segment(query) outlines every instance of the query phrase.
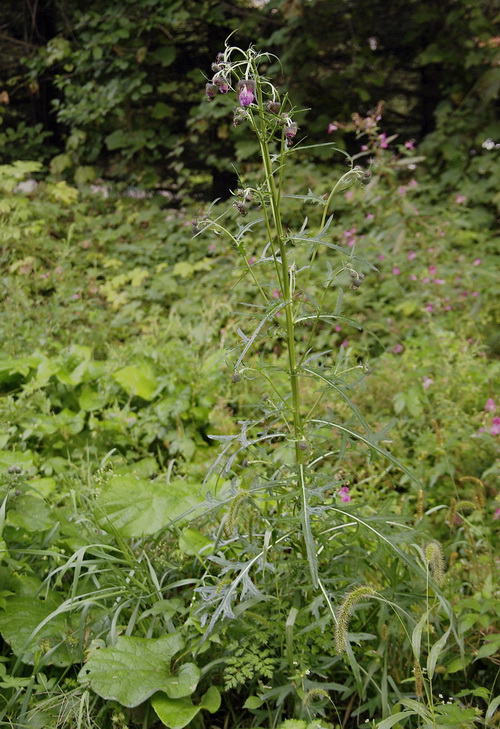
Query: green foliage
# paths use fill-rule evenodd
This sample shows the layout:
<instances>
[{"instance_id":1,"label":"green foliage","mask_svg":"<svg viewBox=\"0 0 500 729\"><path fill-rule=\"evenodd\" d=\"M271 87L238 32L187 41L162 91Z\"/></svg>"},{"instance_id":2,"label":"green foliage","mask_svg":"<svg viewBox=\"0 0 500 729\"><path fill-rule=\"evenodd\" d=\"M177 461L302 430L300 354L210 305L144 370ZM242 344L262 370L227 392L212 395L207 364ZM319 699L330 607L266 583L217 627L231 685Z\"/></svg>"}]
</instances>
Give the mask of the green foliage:
<instances>
[{"instance_id":1,"label":"green foliage","mask_svg":"<svg viewBox=\"0 0 500 729\"><path fill-rule=\"evenodd\" d=\"M111 187L92 192L48 180L18 188L40 166L26 162L1 167L1 292L7 315L2 320L0 471L0 632L4 641L0 669L0 724L24 726L113 727L216 725L322 729L344 726L472 726L495 721L497 627L500 607L494 560L498 508L495 407L498 295L495 267L494 200L482 200L493 185L486 148L483 196L475 192L471 170L445 192L423 173L421 158L393 140L383 149L381 120L367 141L372 173L367 185L346 187L358 174L340 164L334 171L303 163L302 142L287 149L280 213L286 223L286 252L297 264L291 283L308 298L294 298L295 343L300 369L300 396L305 438L294 435L287 348L285 278L261 252L272 237L259 221L271 212L265 187L249 166L240 187L258 192L245 219L222 204L206 210L173 210L161 195L144 200L122 197ZM335 624L342 617L345 653L335 651ZM296 443L304 458L304 480L294 462ZM227 229L226 238L209 233L208 220ZM325 207L335 211L330 224L320 224ZM191 217L205 233L191 238ZM248 122L236 131L249 137ZM235 247L246 256L236 263Z\"/></svg>"}]
</instances>

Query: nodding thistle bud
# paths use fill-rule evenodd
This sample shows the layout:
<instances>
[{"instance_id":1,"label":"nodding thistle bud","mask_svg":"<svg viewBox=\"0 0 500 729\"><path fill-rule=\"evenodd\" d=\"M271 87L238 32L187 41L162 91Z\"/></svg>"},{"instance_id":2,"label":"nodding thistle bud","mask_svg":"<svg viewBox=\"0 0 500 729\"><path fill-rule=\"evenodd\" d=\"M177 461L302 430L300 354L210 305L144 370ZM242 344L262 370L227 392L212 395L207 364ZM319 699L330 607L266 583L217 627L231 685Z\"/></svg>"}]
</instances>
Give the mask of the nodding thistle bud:
<instances>
[{"instance_id":1,"label":"nodding thistle bud","mask_svg":"<svg viewBox=\"0 0 500 729\"><path fill-rule=\"evenodd\" d=\"M240 125L241 123L247 119L247 113L243 108L239 107L234 110L233 119L233 126L236 127Z\"/></svg>"},{"instance_id":2,"label":"nodding thistle bud","mask_svg":"<svg viewBox=\"0 0 500 729\"><path fill-rule=\"evenodd\" d=\"M355 270L350 270L349 273L352 280L352 283L350 287L351 289L356 290L360 287L364 278L364 274L356 272Z\"/></svg>"},{"instance_id":3,"label":"nodding thistle bud","mask_svg":"<svg viewBox=\"0 0 500 729\"><path fill-rule=\"evenodd\" d=\"M238 82L239 102L242 107L246 107L250 105L254 100L255 96L255 81L248 79L243 79Z\"/></svg>"},{"instance_id":4,"label":"nodding thistle bud","mask_svg":"<svg viewBox=\"0 0 500 729\"><path fill-rule=\"evenodd\" d=\"M246 204L242 202L236 201L234 204L234 206L242 216L246 216L248 214L249 208Z\"/></svg>"},{"instance_id":5,"label":"nodding thistle bud","mask_svg":"<svg viewBox=\"0 0 500 729\"><path fill-rule=\"evenodd\" d=\"M212 101L215 97L218 91L218 87L213 83L212 84L211 82L206 84L206 95L208 102Z\"/></svg>"},{"instance_id":6,"label":"nodding thistle bud","mask_svg":"<svg viewBox=\"0 0 500 729\"><path fill-rule=\"evenodd\" d=\"M292 146L294 138L297 132L298 128L297 124L294 122L290 122L284 129L284 135L288 146Z\"/></svg>"},{"instance_id":7,"label":"nodding thistle bud","mask_svg":"<svg viewBox=\"0 0 500 729\"><path fill-rule=\"evenodd\" d=\"M235 193L237 197L243 198L244 202L249 203L252 201L253 197L251 190L247 188L248 189L237 189Z\"/></svg>"},{"instance_id":8,"label":"nodding thistle bud","mask_svg":"<svg viewBox=\"0 0 500 729\"><path fill-rule=\"evenodd\" d=\"M228 93L229 89L229 84L227 80L227 79L222 76L215 76L213 79L213 84L217 86L219 92L224 94Z\"/></svg>"},{"instance_id":9,"label":"nodding thistle bud","mask_svg":"<svg viewBox=\"0 0 500 729\"><path fill-rule=\"evenodd\" d=\"M365 170L363 174L360 178L361 183L365 185L369 183L371 179L372 175L371 171L369 170Z\"/></svg>"},{"instance_id":10,"label":"nodding thistle bud","mask_svg":"<svg viewBox=\"0 0 500 729\"><path fill-rule=\"evenodd\" d=\"M275 101L269 100L266 105L266 109L271 113L276 114L278 114L281 108L279 102Z\"/></svg>"},{"instance_id":11,"label":"nodding thistle bud","mask_svg":"<svg viewBox=\"0 0 500 729\"><path fill-rule=\"evenodd\" d=\"M233 383L237 383L241 381L241 377L240 373L235 371L232 375L231 378L231 379Z\"/></svg>"}]
</instances>

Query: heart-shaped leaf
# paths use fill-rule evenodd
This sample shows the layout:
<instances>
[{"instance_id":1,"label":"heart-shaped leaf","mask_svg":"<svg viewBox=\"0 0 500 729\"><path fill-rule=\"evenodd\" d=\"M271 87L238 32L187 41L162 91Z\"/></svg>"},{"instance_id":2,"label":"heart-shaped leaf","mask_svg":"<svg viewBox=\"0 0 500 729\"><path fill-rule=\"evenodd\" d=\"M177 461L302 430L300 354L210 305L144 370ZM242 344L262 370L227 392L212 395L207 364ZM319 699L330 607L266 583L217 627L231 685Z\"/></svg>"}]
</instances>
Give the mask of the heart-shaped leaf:
<instances>
[{"instance_id":1,"label":"heart-shaped leaf","mask_svg":"<svg viewBox=\"0 0 500 729\"><path fill-rule=\"evenodd\" d=\"M199 492L199 485L176 480L169 483L158 481L153 482L148 480L125 476L116 476L102 491L97 502L96 516L101 527L108 531L118 531L123 537L138 537L152 534L170 525L184 514L203 502L204 498Z\"/></svg>"},{"instance_id":2,"label":"heart-shaped leaf","mask_svg":"<svg viewBox=\"0 0 500 729\"><path fill-rule=\"evenodd\" d=\"M205 709L212 713L216 712L219 708L221 703L220 693L216 687L211 686L202 698L201 703L195 706L189 698L172 699L163 693L159 693L154 696L151 703L160 720L170 729L182 729L190 723L200 710Z\"/></svg>"},{"instance_id":3,"label":"heart-shaped leaf","mask_svg":"<svg viewBox=\"0 0 500 729\"><path fill-rule=\"evenodd\" d=\"M166 690L171 678L170 665L171 657L184 648L184 642L178 634L170 634L157 639L133 637L119 637L114 646L98 649L93 653L86 664L81 670L78 677L81 682L88 683L95 692L104 699L117 701L126 707L135 707L160 690ZM187 678L177 679L184 686Z\"/></svg>"}]
</instances>

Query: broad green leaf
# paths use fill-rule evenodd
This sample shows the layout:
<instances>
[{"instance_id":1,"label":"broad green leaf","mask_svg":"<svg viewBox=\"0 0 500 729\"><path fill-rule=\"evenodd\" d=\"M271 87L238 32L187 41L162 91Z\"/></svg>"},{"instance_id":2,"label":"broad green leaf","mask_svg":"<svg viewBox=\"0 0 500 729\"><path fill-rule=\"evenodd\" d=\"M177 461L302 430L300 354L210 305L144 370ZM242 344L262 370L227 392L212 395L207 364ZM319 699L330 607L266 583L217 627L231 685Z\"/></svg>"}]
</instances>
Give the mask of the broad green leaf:
<instances>
[{"instance_id":1,"label":"broad green leaf","mask_svg":"<svg viewBox=\"0 0 500 729\"><path fill-rule=\"evenodd\" d=\"M190 699L186 698L173 699L162 693L159 693L154 696L151 702L154 709L161 721L170 729L182 729L190 723L199 712L200 710L205 709L211 713L215 713L219 709L221 701L220 693L216 687L211 686L202 698L200 704L194 705Z\"/></svg>"},{"instance_id":2,"label":"broad green leaf","mask_svg":"<svg viewBox=\"0 0 500 729\"><path fill-rule=\"evenodd\" d=\"M106 405L107 398L102 394L88 385L84 385L79 395L78 402L81 409L88 412L89 411L96 410L102 408Z\"/></svg>"},{"instance_id":3,"label":"broad green leaf","mask_svg":"<svg viewBox=\"0 0 500 729\"><path fill-rule=\"evenodd\" d=\"M0 632L13 651L25 663L34 664L34 651L48 652L53 651L45 662L58 666L66 666L81 661L80 650L68 640L74 631L68 621L67 614L59 613L39 629L44 620L58 609L61 603L56 594L50 594L46 600L37 597L16 595L7 599L5 609L0 612Z\"/></svg>"},{"instance_id":4,"label":"broad green leaf","mask_svg":"<svg viewBox=\"0 0 500 729\"><path fill-rule=\"evenodd\" d=\"M186 663L181 666L177 675L172 677L166 681L163 689L169 697L175 699L190 696L195 690L200 679L201 673L198 667L194 664L190 663Z\"/></svg>"},{"instance_id":5,"label":"broad green leaf","mask_svg":"<svg viewBox=\"0 0 500 729\"><path fill-rule=\"evenodd\" d=\"M101 697L108 700L115 700L127 707L137 706L158 691L164 689L171 678L170 665L171 658L185 646L179 634L170 634L157 639L119 636L115 646L96 649L80 672L78 677L81 683L89 683L90 687Z\"/></svg>"},{"instance_id":6,"label":"broad green leaf","mask_svg":"<svg viewBox=\"0 0 500 729\"><path fill-rule=\"evenodd\" d=\"M158 388L158 382L151 368L147 363L140 366L131 365L114 372L113 377L115 380L129 395L138 396L146 400L152 400Z\"/></svg>"},{"instance_id":7,"label":"broad green leaf","mask_svg":"<svg viewBox=\"0 0 500 729\"><path fill-rule=\"evenodd\" d=\"M50 509L41 498L31 494L23 494L12 501L12 507L7 509L7 522L13 526L24 529L29 532L37 532L49 529L53 526L54 522Z\"/></svg>"},{"instance_id":8,"label":"broad green leaf","mask_svg":"<svg viewBox=\"0 0 500 729\"><path fill-rule=\"evenodd\" d=\"M176 480L169 483L158 481L154 482L133 477L119 476L112 479L97 498L96 516L102 528L110 532L118 531L123 537L136 537L153 534L179 520L183 515L202 503L204 499L198 484L191 484L181 480Z\"/></svg>"},{"instance_id":9,"label":"broad green leaf","mask_svg":"<svg viewBox=\"0 0 500 729\"><path fill-rule=\"evenodd\" d=\"M257 709L262 705L263 701L262 699L257 696L253 695L250 695L246 700L242 708L246 708L251 710L253 709Z\"/></svg>"},{"instance_id":10,"label":"broad green leaf","mask_svg":"<svg viewBox=\"0 0 500 729\"><path fill-rule=\"evenodd\" d=\"M54 478L50 477L38 477L40 478L35 478L28 481L28 485L31 487L32 491L31 490L32 495L37 496L44 498L47 498L52 491L56 488L56 482Z\"/></svg>"},{"instance_id":11,"label":"broad green leaf","mask_svg":"<svg viewBox=\"0 0 500 729\"><path fill-rule=\"evenodd\" d=\"M279 729L306 729L308 723L304 720L288 719L290 720L286 720L279 725Z\"/></svg>"},{"instance_id":12,"label":"broad green leaf","mask_svg":"<svg viewBox=\"0 0 500 729\"><path fill-rule=\"evenodd\" d=\"M193 528L187 527L183 531L179 540L179 547L182 552L190 556L205 555L213 551L213 541L207 538L204 534Z\"/></svg>"},{"instance_id":13,"label":"broad green leaf","mask_svg":"<svg viewBox=\"0 0 500 729\"><path fill-rule=\"evenodd\" d=\"M33 467L34 463L34 457L31 451L10 451L0 450L0 473L6 473L10 467L16 467L20 468L24 471L27 471Z\"/></svg>"}]
</instances>

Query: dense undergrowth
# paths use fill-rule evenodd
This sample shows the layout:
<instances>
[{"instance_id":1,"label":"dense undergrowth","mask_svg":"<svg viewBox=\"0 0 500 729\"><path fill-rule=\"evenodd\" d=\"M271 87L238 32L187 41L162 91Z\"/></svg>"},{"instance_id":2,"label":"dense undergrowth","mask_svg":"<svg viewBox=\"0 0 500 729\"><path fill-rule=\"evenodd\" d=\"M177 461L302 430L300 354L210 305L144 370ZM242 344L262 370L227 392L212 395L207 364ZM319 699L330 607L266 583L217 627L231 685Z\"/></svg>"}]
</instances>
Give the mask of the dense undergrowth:
<instances>
[{"instance_id":1,"label":"dense undergrowth","mask_svg":"<svg viewBox=\"0 0 500 729\"><path fill-rule=\"evenodd\" d=\"M286 397L287 338L282 320L288 304L262 252L267 238L253 227L263 213L256 204L243 219L229 206L171 208L163 196L135 200L106 189L80 190L51 180L25 184L38 165L26 162L0 168L2 338L0 462L0 587L0 726L30 727L283 727L447 727L498 726L499 598L495 558L500 510L497 492L500 401L493 390L499 374L497 250L490 158L484 153L481 175L447 186L420 173L418 153L372 140L372 177L335 193L332 221L314 246L316 262L301 293L304 309L320 300L332 317L297 316L296 341L303 358L302 411L315 414L299 448L315 467L315 480L304 487L309 503L296 504L295 435L281 436L291 401ZM345 169L337 154L338 173L302 162L300 150L285 173L282 222L298 241ZM243 260L213 224L222 214L227 231L245 246ZM259 189L249 167L244 187ZM255 333L255 313L267 322ZM313 459L312 441L322 454Z\"/></svg>"}]
</instances>

